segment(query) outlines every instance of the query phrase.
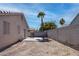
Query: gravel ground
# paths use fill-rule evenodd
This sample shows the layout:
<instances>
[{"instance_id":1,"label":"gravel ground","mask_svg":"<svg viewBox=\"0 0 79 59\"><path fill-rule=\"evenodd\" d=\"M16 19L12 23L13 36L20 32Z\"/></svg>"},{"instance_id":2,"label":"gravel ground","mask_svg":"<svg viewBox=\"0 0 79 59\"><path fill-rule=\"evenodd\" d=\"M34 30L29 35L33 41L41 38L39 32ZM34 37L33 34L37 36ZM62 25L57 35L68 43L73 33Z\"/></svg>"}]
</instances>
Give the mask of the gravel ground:
<instances>
[{"instance_id":1,"label":"gravel ground","mask_svg":"<svg viewBox=\"0 0 79 59\"><path fill-rule=\"evenodd\" d=\"M60 43L54 40L53 40L49 42L28 42L24 40L24 41L18 43L5 50L1 52L0 51L0 55L5 56L71 56L69 55L74 56L78 56L79 55L79 51L76 50L67 46Z\"/></svg>"}]
</instances>

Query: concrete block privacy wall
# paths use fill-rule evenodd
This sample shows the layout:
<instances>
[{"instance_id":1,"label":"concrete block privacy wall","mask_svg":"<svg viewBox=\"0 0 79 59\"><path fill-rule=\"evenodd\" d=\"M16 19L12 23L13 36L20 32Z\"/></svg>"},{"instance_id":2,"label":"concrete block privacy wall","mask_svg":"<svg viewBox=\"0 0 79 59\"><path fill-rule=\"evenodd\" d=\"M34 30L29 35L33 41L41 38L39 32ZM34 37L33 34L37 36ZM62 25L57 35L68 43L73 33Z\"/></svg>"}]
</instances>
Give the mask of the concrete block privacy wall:
<instances>
[{"instance_id":1,"label":"concrete block privacy wall","mask_svg":"<svg viewBox=\"0 0 79 59\"><path fill-rule=\"evenodd\" d=\"M74 45L74 46L79 45L79 24L75 25L72 25L60 28L52 30L49 30L48 33L48 37L59 41L64 43L68 43Z\"/></svg>"},{"instance_id":2,"label":"concrete block privacy wall","mask_svg":"<svg viewBox=\"0 0 79 59\"><path fill-rule=\"evenodd\" d=\"M46 32L34 32L33 36L38 37L46 37Z\"/></svg>"}]
</instances>

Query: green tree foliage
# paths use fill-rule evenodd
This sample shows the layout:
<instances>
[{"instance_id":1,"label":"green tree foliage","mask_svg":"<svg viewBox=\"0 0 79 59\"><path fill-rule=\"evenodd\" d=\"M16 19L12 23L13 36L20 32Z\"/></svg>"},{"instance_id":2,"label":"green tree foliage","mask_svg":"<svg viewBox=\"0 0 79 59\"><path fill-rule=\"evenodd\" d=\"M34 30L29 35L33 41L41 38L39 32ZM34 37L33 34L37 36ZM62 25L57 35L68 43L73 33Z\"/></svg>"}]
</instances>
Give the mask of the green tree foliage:
<instances>
[{"instance_id":1,"label":"green tree foliage","mask_svg":"<svg viewBox=\"0 0 79 59\"><path fill-rule=\"evenodd\" d=\"M39 30L39 32L40 30L41 32L43 27L43 31L48 30L52 30L57 28L57 25L53 22L46 22L43 24L44 25L40 27Z\"/></svg>"},{"instance_id":2,"label":"green tree foliage","mask_svg":"<svg viewBox=\"0 0 79 59\"><path fill-rule=\"evenodd\" d=\"M64 25L65 21L63 18L60 20L60 24L63 25Z\"/></svg>"},{"instance_id":3,"label":"green tree foliage","mask_svg":"<svg viewBox=\"0 0 79 59\"><path fill-rule=\"evenodd\" d=\"M41 18L41 27L44 25L43 24L43 19L45 15L45 13L43 12L39 12L37 16L39 18ZM43 30L43 29L42 27L41 30L42 32Z\"/></svg>"}]
</instances>

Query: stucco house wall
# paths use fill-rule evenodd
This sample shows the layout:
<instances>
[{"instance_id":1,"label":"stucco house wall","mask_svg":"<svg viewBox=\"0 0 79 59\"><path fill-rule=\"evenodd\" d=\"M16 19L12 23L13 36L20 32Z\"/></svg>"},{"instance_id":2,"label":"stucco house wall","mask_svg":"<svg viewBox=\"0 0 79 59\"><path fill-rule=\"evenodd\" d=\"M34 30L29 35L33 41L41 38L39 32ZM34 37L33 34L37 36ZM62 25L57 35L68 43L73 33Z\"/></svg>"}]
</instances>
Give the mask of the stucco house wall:
<instances>
[{"instance_id":1,"label":"stucco house wall","mask_svg":"<svg viewBox=\"0 0 79 59\"><path fill-rule=\"evenodd\" d=\"M25 34L26 37L28 36L26 34L28 33L27 29L28 31L28 26L26 22L25 23L24 15L21 13L0 13L0 49L13 43L19 40L20 39L21 39L25 38L24 35ZM4 21L9 23L9 34L4 34L4 28L3 23ZM18 33L18 30L19 30L20 33ZM18 25L20 28L18 29ZM25 29L25 33L24 32L24 28Z\"/></svg>"},{"instance_id":2,"label":"stucco house wall","mask_svg":"<svg viewBox=\"0 0 79 59\"><path fill-rule=\"evenodd\" d=\"M79 12L70 24L71 25L79 24Z\"/></svg>"}]
</instances>

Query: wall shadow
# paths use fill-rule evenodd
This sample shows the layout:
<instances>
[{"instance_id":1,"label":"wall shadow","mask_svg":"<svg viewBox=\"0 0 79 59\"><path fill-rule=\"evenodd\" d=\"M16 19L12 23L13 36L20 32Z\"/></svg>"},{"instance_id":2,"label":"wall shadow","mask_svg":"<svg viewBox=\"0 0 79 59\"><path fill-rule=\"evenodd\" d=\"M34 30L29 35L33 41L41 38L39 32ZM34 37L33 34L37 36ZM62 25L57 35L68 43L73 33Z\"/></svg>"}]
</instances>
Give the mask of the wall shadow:
<instances>
[{"instance_id":1,"label":"wall shadow","mask_svg":"<svg viewBox=\"0 0 79 59\"><path fill-rule=\"evenodd\" d=\"M23 40L19 40L11 44L0 49L0 53L1 52L9 48L13 45L17 43L22 41Z\"/></svg>"}]
</instances>

